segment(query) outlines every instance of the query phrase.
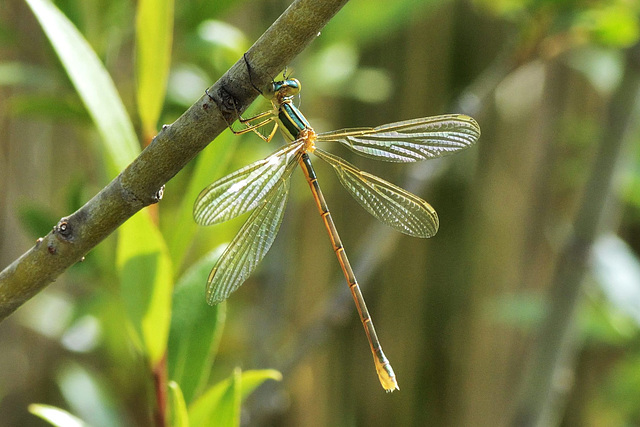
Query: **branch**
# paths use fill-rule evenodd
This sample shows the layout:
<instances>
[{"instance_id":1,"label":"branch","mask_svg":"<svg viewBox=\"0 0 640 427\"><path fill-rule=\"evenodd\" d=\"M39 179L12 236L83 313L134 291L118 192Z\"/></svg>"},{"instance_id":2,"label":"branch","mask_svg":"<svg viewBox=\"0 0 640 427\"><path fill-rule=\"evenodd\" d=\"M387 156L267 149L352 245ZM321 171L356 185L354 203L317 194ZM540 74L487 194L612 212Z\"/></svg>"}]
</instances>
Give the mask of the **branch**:
<instances>
[{"instance_id":1,"label":"branch","mask_svg":"<svg viewBox=\"0 0 640 427\"><path fill-rule=\"evenodd\" d=\"M171 125L165 126L148 147L117 177L75 213L61 219L49 234L38 240L34 246L0 273L0 322L55 279L69 267L79 261L93 248L143 207L158 202L160 189L236 118L236 110L243 111L258 96L249 79L245 62L242 57L208 91L211 97L204 95ZM251 81L259 87L263 87L313 40L324 26L348 0L296 0L254 44L245 54L251 66Z\"/></svg>"}]
</instances>

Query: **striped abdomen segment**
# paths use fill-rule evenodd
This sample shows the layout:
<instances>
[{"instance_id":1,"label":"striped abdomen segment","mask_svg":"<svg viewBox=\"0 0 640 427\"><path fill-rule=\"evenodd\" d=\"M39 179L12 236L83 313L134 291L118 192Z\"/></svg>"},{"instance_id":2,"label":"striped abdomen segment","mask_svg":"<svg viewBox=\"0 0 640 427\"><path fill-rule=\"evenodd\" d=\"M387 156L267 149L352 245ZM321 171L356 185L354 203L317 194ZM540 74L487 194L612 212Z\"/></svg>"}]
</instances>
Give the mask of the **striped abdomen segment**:
<instances>
[{"instance_id":1,"label":"striped abdomen segment","mask_svg":"<svg viewBox=\"0 0 640 427\"><path fill-rule=\"evenodd\" d=\"M312 192L321 216L324 222L332 243L334 251L340 264L348 284L366 334L372 352L377 373L383 388L388 392L399 388L397 384L394 372L389 361L384 354L361 291L350 264L318 182L308 154L304 153L299 161Z\"/></svg>"}]
</instances>

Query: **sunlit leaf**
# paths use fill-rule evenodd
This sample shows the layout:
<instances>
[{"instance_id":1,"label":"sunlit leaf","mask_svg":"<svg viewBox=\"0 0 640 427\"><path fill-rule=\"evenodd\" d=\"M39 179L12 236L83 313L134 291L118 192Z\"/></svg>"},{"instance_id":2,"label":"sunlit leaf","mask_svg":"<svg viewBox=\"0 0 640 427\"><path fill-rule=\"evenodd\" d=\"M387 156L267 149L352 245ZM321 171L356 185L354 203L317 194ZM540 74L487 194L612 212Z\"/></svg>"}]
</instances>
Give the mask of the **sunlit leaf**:
<instances>
[{"instance_id":1,"label":"sunlit leaf","mask_svg":"<svg viewBox=\"0 0 640 427\"><path fill-rule=\"evenodd\" d=\"M26 0L53 46L61 62L89 112L102 138L103 146L107 159L110 175L115 175L132 161L140 151L134 129L111 78L94 51L74 25L48 0Z\"/></svg>"},{"instance_id":2,"label":"sunlit leaf","mask_svg":"<svg viewBox=\"0 0 640 427\"><path fill-rule=\"evenodd\" d=\"M247 371L243 373L237 368L230 377L214 385L191 405L189 407L189 418L191 425L204 426L217 426L234 427L239 425L239 419L240 403L256 388L266 380L271 379L279 381L282 377L278 371L272 370L265 370Z\"/></svg>"},{"instance_id":3,"label":"sunlit leaf","mask_svg":"<svg viewBox=\"0 0 640 427\"><path fill-rule=\"evenodd\" d=\"M604 298L595 298L592 293L586 302L579 310L577 314L576 321L581 339L595 345L616 347L620 348L624 346L638 334L638 325L635 319L634 319Z\"/></svg>"},{"instance_id":4,"label":"sunlit leaf","mask_svg":"<svg viewBox=\"0 0 640 427\"><path fill-rule=\"evenodd\" d=\"M118 243L116 259L121 281L121 291L129 319L153 367L165 353L168 336L171 306L172 278L173 273L170 259L164 240L157 227L153 224L147 211L143 210L135 215L119 228Z\"/></svg>"},{"instance_id":5,"label":"sunlit leaf","mask_svg":"<svg viewBox=\"0 0 640 427\"><path fill-rule=\"evenodd\" d=\"M174 381L169 381L168 385L169 393L169 425L173 427L188 427L189 423L187 410L184 398L181 390L178 384Z\"/></svg>"},{"instance_id":6,"label":"sunlit leaf","mask_svg":"<svg viewBox=\"0 0 640 427\"><path fill-rule=\"evenodd\" d=\"M584 29L591 33L595 41L607 46L620 47L629 47L636 43L640 35L640 29L637 15L633 10L626 6L620 5L612 5L601 8L591 8L587 9L580 14L577 25L577 29Z\"/></svg>"},{"instance_id":7,"label":"sunlit leaf","mask_svg":"<svg viewBox=\"0 0 640 427\"><path fill-rule=\"evenodd\" d=\"M174 0L139 0L138 4L136 24L136 42L137 92L138 110L144 135L149 138L154 135L157 123L163 106L170 66L173 29Z\"/></svg>"},{"instance_id":8,"label":"sunlit leaf","mask_svg":"<svg viewBox=\"0 0 640 427\"><path fill-rule=\"evenodd\" d=\"M243 372L242 377L241 399L243 400L265 381L271 379L271 380L280 381L282 380L282 374L278 371L271 369L267 369L263 370L251 370Z\"/></svg>"},{"instance_id":9,"label":"sunlit leaf","mask_svg":"<svg viewBox=\"0 0 640 427\"><path fill-rule=\"evenodd\" d=\"M88 427L88 424L64 410L53 406L41 404L32 404L28 406L28 411L55 426L60 427Z\"/></svg>"},{"instance_id":10,"label":"sunlit leaf","mask_svg":"<svg viewBox=\"0 0 640 427\"><path fill-rule=\"evenodd\" d=\"M229 385L222 395L217 407L215 414L215 417L210 417L212 424L223 426L240 426L241 392L242 375L240 369L236 368L233 372Z\"/></svg>"},{"instance_id":11,"label":"sunlit leaf","mask_svg":"<svg viewBox=\"0 0 640 427\"><path fill-rule=\"evenodd\" d=\"M198 390L207 383L211 368L223 329L227 304L219 304L213 307L208 305L205 300L205 284L210 270L221 253L221 249L211 252L187 271L177 282L174 293L171 324L168 349L168 360L169 378L180 384L186 402L191 402Z\"/></svg>"},{"instance_id":12,"label":"sunlit leaf","mask_svg":"<svg viewBox=\"0 0 640 427\"><path fill-rule=\"evenodd\" d=\"M191 424L205 427L206 426L234 427L239 426L239 422L241 398L240 390L242 378L240 369L237 367L229 378L215 385L189 408L189 419Z\"/></svg>"}]
</instances>

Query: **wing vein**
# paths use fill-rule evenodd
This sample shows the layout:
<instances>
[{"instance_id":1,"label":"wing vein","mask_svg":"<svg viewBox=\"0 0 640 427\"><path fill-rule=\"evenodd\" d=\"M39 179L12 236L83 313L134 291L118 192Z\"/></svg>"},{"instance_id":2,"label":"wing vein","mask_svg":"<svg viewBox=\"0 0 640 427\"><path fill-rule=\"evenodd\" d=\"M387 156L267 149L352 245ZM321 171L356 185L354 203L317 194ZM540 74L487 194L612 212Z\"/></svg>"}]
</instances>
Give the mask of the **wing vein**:
<instances>
[{"instance_id":1,"label":"wing vein","mask_svg":"<svg viewBox=\"0 0 640 427\"><path fill-rule=\"evenodd\" d=\"M355 152L361 155L381 160L396 162L414 162L444 156L467 148L475 143L480 135L480 128L474 119L465 115L443 115L441 116L415 119L383 125L375 128L361 128L347 129L322 133L317 136L317 140L324 142L338 142Z\"/></svg>"},{"instance_id":2,"label":"wing vein","mask_svg":"<svg viewBox=\"0 0 640 427\"><path fill-rule=\"evenodd\" d=\"M385 180L360 170L346 161L323 150L316 148L314 153L332 166L340 182L359 203L370 213L382 222L401 232L412 236L426 238L435 235L439 225L439 221L436 212L428 203L417 196Z\"/></svg>"},{"instance_id":3,"label":"wing vein","mask_svg":"<svg viewBox=\"0 0 640 427\"><path fill-rule=\"evenodd\" d=\"M260 204L288 170L290 164L299 156L303 143L297 142L285 146L266 158L253 163L216 181L204 189L197 198L194 207L193 215L197 223L203 225L210 225L226 221L254 209Z\"/></svg>"},{"instance_id":4,"label":"wing vein","mask_svg":"<svg viewBox=\"0 0 640 427\"><path fill-rule=\"evenodd\" d=\"M287 199L289 186L289 178L294 167L289 167L284 177L280 179L262 203L252 213L222 255L210 273L207 283L206 299L208 303L212 305L223 301L243 283L249 277L266 254L274 241L282 221Z\"/></svg>"}]
</instances>

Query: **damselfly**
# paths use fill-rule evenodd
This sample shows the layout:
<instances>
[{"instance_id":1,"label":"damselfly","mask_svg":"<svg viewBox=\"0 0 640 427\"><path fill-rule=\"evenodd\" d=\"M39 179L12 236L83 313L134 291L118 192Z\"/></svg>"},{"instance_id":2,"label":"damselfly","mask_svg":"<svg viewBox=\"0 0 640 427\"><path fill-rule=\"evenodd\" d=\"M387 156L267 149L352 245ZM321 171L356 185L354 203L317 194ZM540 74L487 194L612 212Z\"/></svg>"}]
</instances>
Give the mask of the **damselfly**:
<instances>
[{"instance_id":1,"label":"damselfly","mask_svg":"<svg viewBox=\"0 0 640 427\"><path fill-rule=\"evenodd\" d=\"M459 151L473 145L480 136L480 128L473 118L463 115L447 115L409 120L375 127L346 129L317 134L292 101L300 91L301 85L296 79L284 77L282 81L273 82L270 93L272 109L247 119L238 119L246 127L232 131L237 134L255 132L268 143L279 127L289 143L266 158L251 164L214 182L201 192L194 205L194 218L201 226L223 222L249 211L254 210L220 258L208 277L206 294L207 302L212 305L223 301L247 279L271 247L282 221L288 194L290 177L297 164L301 166L327 230L336 255L350 289L370 346L379 380L386 391L398 389L396 377L389 361L383 352L362 294L320 188L308 153L312 153L332 166L342 184L367 211L384 223L405 234L425 238L433 236L438 230L439 222L435 210L425 201L413 194L380 178L360 170L346 161L317 147L317 142L338 143L363 156L391 162L412 162L439 157ZM257 129L275 121L273 129L266 137Z\"/></svg>"}]
</instances>

